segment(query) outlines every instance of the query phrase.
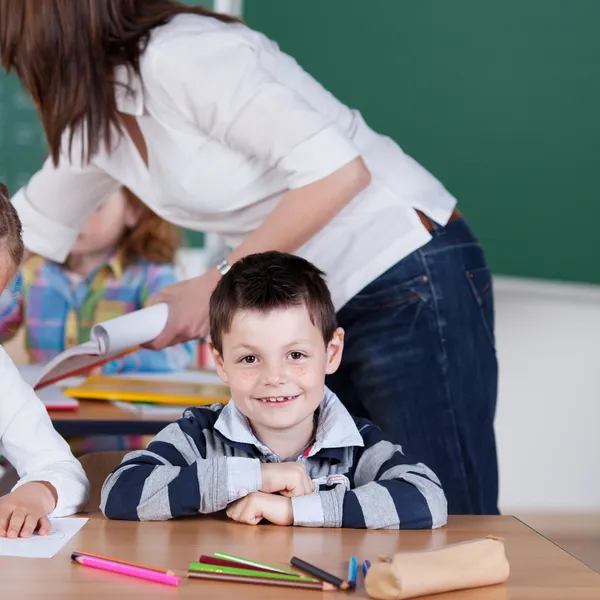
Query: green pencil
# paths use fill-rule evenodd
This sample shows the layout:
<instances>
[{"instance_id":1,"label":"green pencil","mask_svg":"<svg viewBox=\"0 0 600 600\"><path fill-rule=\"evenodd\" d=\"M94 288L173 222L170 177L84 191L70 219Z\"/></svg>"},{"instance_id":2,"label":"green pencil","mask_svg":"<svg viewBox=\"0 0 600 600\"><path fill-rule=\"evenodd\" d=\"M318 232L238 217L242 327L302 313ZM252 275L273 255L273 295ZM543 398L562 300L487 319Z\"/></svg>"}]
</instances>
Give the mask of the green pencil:
<instances>
[{"instance_id":1,"label":"green pencil","mask_svg":"<svg viewBox=\"0 0 600 600\"><path fill-rule=\"evenodd\" d=\"M300 573L293 571L287 570L267 564L261 563L247 559L232 555L221 552L216 552L212 555L216 558L232 561L252 566L263 568L278 573L301 577Z\"/></svg>"},{"instance_id":2,"label":"green pencil","mask_svg":"<svg viewBox=\"0 0 600 600\"><path fill-rule=\"evenodd\" d=\"M272 572L258 571L233 567L227 567L223 566L192 562L189 567L190 571L210 573L219 573L233 575L241 575L251 577L258 577L282 580L289 580L309 582L315 582L315 579L293 575Z\"/></svg>"}]
</instances>

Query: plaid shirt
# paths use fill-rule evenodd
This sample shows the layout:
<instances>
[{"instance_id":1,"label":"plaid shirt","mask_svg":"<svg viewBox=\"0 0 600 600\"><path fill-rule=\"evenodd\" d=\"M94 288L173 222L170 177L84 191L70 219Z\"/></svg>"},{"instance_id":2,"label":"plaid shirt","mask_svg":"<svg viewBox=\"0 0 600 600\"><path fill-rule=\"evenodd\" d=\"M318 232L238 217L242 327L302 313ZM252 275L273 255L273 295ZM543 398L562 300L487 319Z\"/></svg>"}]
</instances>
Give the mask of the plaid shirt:
<instances>
[{"instance_id":1,"label":"plaid shirt","mask_svg":"<svg viewBox=\"0 0 600 600\"><path fill-rule=\"evenodd\" d=\"M149 297L164 287L177 281L172 264L152 264L144 260L139 260L124 269L117 256L82 281L73 282L63 266L36 256L26 262L13 282L0 297L0 340L8 340L24 323L26 327L26 347L32 361L38 363L46 363L67 348L89 340L91 327L98 323L144 307ZM173 371L186 369L194 359L195 343L190 342L158 351L143 349L107 364L102 368L105 374L136 371Z\"/></svg>"}]
</instances>

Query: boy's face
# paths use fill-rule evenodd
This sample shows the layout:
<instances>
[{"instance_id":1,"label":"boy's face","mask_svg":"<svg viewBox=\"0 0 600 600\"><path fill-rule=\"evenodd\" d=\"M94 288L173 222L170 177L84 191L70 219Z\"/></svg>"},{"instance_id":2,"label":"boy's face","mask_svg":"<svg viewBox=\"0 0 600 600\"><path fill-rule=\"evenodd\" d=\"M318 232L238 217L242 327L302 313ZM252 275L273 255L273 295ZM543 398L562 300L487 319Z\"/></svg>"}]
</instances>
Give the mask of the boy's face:
<instances>
[{"instance_id":1,"label":"boy's face","mask_svg":"<svg viewBox=\"0 0 600 600\"><path fill-rule=\"evenodd\" d=\"M336 371L340 363L343 349L343 330L338 328L329 344L325 345L321 330L314 325L305 306L279 309L264 313L257 311L241 311L234 316L229 332L223 336L223 353L221 357L213 348L216 366L220 376L230 387L232 399L238 408L250 421L257 432L264 434L271 430L289 430L292 436L296 427L306 425L307 420L311 420L323 397L325 376Z\"/></svg>"}]
</instances>

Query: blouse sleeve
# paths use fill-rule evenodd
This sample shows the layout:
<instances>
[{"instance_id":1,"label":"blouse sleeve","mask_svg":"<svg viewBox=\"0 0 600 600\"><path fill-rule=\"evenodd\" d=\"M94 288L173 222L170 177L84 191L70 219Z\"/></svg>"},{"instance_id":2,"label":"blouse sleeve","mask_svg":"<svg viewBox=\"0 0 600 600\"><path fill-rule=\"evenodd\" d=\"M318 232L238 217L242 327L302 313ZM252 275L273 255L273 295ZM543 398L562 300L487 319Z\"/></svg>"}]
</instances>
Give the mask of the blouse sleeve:
<instances>
[{"instance_id":1,"label":"blouse sleeve","mask_svg":"<svg viewBox=\"0 0 600 600\"><path fill-rule=\"evenodd\" d=\"M41 169L33 176L29 182L14 195L13 201L23 225L23 237L25 246L33 252L51 260L62 263L67 257L85 221L96 209L104 198L116 188L118 183L102 170L92 164L88 165L71 164L65 159L61 160L58 167L54 167L51 160L47 159Z\"/></svg>"}]
</instances>

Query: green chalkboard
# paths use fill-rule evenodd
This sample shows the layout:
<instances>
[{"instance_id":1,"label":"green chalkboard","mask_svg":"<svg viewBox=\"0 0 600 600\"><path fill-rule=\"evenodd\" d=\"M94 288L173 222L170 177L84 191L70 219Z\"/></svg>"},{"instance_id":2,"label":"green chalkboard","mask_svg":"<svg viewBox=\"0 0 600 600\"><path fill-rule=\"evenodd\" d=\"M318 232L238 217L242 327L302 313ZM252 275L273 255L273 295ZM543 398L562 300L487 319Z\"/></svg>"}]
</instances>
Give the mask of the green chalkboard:
<instances>
[{"instance_id":1,"label":"green chalkboard","mask_svg":"<svg viewBox=\"0 0 600 600\"><path fill-rule=\"evenodd\" d=\"M494 272L521 276L600 283L600 250L597 231L600 214L600 187L598 183L600 156L600 0L368 0L244 0L244 16L249 25L268 34L343 101L361 110L372 127L395 138L403 148L428 168L459 198L460 206L484 244Z\"/></svg>"},{"instance_id":2,"label":"green chalkboard","mask_svg":"<svg viewBox=\"0 0 600 600\"><path fill-rule=\"evenodd\" d=\"M34 107L27 94L23 91L17 78L0 73L0 180L5 181L12 193L19 189L42 164L47 154L47 147L43 131ZM184 230L186 243L192 246L202 246L204 242L204 237L203 233ZM202 1L186 0L187 5L202 4L211 8L212 0Z\"/></svg>"}]
</instances>

